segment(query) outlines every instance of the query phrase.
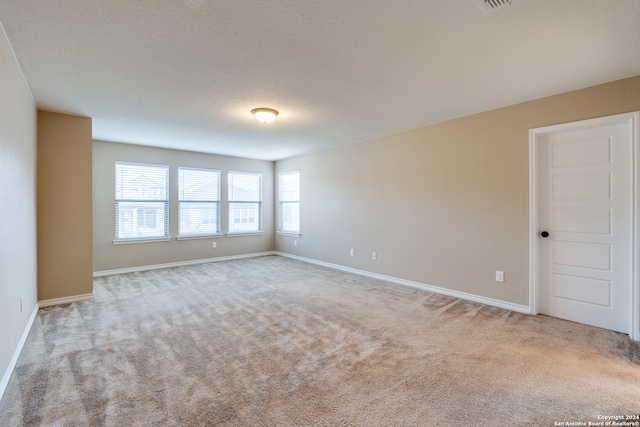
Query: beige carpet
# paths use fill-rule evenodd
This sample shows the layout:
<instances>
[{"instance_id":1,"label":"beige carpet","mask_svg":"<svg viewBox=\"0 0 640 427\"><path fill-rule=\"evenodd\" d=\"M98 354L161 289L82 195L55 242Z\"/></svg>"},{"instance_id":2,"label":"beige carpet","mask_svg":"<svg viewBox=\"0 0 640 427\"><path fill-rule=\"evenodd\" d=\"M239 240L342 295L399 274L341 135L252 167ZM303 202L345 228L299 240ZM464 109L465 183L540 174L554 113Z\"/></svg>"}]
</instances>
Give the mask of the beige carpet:
<instances>
[{"instance_id":1,"label":"beige carpet","mask_svg":"<svg viewBox=\"0 0 640 427\"><path fill-rule=\"evenodd\" d=\"M0 426L38 425L87 426L471 426L553 426L555 422L594 422L601 416L640 414L640 346L625 335L542 316L535 317L382 282L274 256L96 278L94 301L41 309L0 406Z\"/></svg>"}]
</instances>

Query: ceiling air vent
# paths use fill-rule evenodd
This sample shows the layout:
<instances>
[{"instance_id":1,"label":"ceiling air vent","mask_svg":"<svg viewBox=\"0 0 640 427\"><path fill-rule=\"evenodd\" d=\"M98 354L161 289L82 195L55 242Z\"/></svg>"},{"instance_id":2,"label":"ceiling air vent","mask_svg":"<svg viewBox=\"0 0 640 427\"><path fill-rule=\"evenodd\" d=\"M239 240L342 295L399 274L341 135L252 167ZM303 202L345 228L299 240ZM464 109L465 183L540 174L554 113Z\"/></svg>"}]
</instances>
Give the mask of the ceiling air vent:
<instances>
[{"instance_id":1,"label":"ceiling air vent","mask_svg":"<svg viewBox=\"0 0 640 427\"><path fill-rule=\"evenodd\" d=\"M498 9L512 4L516 0L476 0L476 2L486 14L491 13Z\"/></svg>"}]
</instances>

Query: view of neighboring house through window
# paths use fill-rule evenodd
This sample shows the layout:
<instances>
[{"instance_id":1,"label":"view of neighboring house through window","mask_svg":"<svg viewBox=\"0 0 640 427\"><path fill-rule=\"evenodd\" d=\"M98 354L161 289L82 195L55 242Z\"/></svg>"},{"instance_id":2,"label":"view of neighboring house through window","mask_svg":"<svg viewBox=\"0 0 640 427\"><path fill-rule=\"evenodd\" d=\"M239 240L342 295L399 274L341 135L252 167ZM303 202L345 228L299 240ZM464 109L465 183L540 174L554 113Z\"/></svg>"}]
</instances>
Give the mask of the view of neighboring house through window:
<instances>
[{"instance_id":1,"label":"view of neighboring house through window","mask_svg":"<svg viewBox=\"0 0 640 427\"><path fill-rule=\"evenodd\" d=\"M296 170L295 172L279 173L279 180L278 191L279 197L279 232L283 233L300 234L300 173Z\"/></svg>"},{"instance_id":2,"label":"view of neighboring house through window","mask_svg":"<svg viewBox=\"0 0 640 427\"><path fill-rule=\"evenodd\" d=\"M178 200L178 237L186 237L207 236L219 234L220 170L202 169L179 167Z\"/></svg>"},{"instance_id":3,"label":"view of neighboring house through window","mask_svg":"<svg viewBox=\"0 0 640 427\"><path fill-rule=\"evenodd\" d=\"M168 166L162 165L143 164L123 162L115 162L115 186L116 190L115 199L115 240L142 240L168 237L168 180L169 170Z\"/></svg>"},{"instance_id":4,"label":"view of neighboring house through window","mask_svg":"<svg viewBox=\"0 0 640 427\"><path fill-rule=\"evenodd\" d=\"M244 172L234 172L228 172L229 225L229 233L245 233L258 232L262 231L261 222L262 180L262 174L258 173Z\"/></svg>"}]
</instances>

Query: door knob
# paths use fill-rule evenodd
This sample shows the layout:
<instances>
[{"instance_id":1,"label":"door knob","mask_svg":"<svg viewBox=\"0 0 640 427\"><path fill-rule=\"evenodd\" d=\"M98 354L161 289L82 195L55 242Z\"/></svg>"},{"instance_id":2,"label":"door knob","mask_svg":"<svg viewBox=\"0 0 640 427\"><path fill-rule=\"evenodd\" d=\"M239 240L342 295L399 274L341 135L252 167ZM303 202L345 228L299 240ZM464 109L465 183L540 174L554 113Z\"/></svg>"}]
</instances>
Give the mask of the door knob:
<instances>
[{"instance_id":1,"label":"door knob","mask_svg":"<svg viewBox=\"0 0 640 427\"><path fill-rule=\"evenodd\" d=\"M547 238L549 235L550 234L546 231L542 231L541 234L541 235L543 238Z\"/></svg>"}]
</instances>

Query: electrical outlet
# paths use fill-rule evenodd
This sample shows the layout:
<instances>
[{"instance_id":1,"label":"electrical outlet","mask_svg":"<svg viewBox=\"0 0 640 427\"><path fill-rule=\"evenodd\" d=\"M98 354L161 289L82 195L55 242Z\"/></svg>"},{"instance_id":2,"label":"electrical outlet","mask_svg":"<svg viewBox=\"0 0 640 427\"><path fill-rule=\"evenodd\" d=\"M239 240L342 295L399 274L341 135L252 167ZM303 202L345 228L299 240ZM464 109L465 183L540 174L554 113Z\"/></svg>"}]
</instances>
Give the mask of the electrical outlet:
<instances>
[{"instance_id":1,"label":"electrical outlet","mask_svg":"<svg viewBox=\"0 0 640 427\"><path fill-rule=\"evenodd\" d=\"M496 279L494 279L498 282L504 282L504 271L496 271Z\"/></svg>"},{"instance_id":2,"label":"electrical outlet","mask_svg":"<svg viewBox=\"0 0 640 427\"><path fill-rule=\"evenodd\" d=\"M354 249L350 249L350 256L353 256L351 257L355 256L355 251Z\"/></svg>"},{"instance_id":3,"label":"electrical outlet","mask_svg":"<svg viewBox=\"0 0 640 427\"><path fill-rule=\"evenodd\" d=\"M297 240L294 240L294 246L297 246L298 244Z\"/></svg>"},{"instance_id":4,"label":"electrical outlet","mask_svg":"<svg viewBox=\"0 0 640 427\"><path fill-rule=\"evenodd\" d=\"M217 248L217 242L212 242L212 248Z\"/></svg>"},{"instance_id":5,"label":"electrical outlet","mask_svg":"<svg viewBox=\"0 0 640 427\"><path fill-rule=\"evenodd\" d=\"M375 260L377 259L377 254L378 253L374 252L372 254L372 259Z\"/></svg>"},{"instance_id":6,"label":"electrical outlet","mask_svg":"<svg viewBox=\"0 0 640 427\"><path fill-rule=\"evenodd\" d=\"M23 296L21 296L20 299L20 312L23 312Z\"/></svg>"}]
</instances>

